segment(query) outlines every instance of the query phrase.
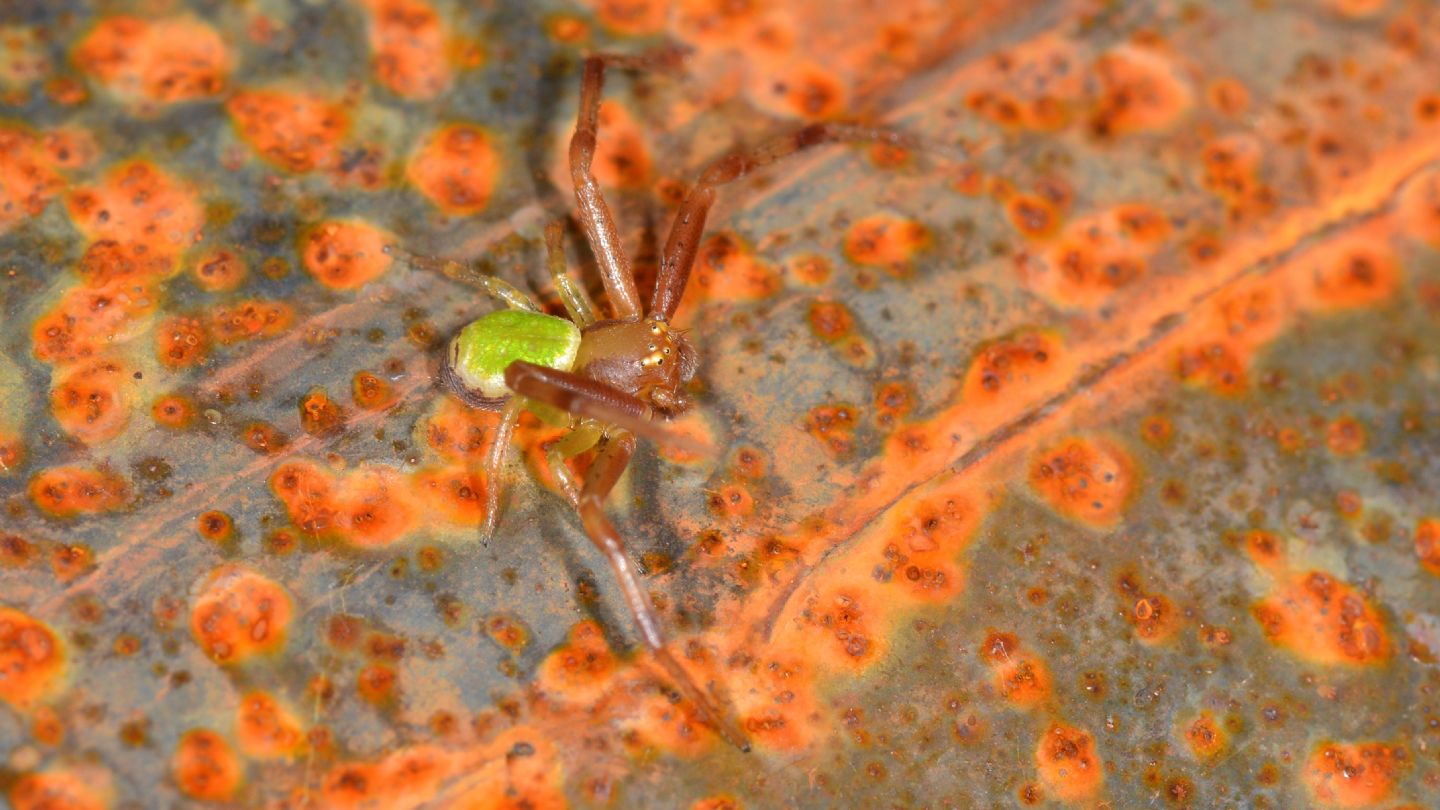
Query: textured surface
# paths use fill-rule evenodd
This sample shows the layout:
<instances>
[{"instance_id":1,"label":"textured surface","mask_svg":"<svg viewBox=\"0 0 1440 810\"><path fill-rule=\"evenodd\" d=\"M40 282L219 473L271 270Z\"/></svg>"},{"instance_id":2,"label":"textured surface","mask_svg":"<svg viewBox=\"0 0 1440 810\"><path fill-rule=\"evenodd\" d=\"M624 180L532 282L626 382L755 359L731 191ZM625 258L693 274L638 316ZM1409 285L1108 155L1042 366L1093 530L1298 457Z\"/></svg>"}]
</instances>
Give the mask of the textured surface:
<instances>
[{"instance_id":1,"label":"textured surface","mask_svg":"<svg viewBox=\"0 0 1440 810\"><path fill-rule=\"evenodd\" d=\"M7 3L0 6L0 495L0 787L14 808L158 807L202 802L284 807L1260 806L1431 807L1440 795L1440 459L1440 16L1419 0L963 3L920 0L835 4L596 0L586 4L406 1L173 3ZM562 149L574 116L576 55L594 46L634 51L669 41L693 49L682 72L611 80L597 167L640 264L649 266L679 195L709 158L807 119L856 116L904 127L934 146L916 155L860 146L822 150L725 190L680 316L703 355L697 411L682 424L725 450L717 461L642 450L612 507L688 666L729 693L758 750L731 751L669 701L641 656L602 563L547 480L542 448L558 431L524 423L497 538L476 542L490 415L469 412L433 382L443 341L492 304L444 276L390 264L382 245L471 260L555 305L539 237L546 221L571 211ZM590 257L571 227L571 266L591 282Z\"/></svg>"}]
</instances>

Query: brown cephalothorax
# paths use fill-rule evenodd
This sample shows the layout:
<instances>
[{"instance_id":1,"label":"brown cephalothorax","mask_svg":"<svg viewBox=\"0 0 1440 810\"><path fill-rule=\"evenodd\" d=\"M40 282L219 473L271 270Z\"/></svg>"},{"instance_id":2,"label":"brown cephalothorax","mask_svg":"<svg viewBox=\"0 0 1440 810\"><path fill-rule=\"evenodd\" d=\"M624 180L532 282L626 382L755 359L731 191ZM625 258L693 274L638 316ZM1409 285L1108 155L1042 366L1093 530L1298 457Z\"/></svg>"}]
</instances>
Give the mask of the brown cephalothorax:
<instances>
[{"instance_id":1,"label":"brown cephalothorax","mask_svg":"<svg viewBox=\"0 0 1440 810\"><path fill-rule=\"evenodd\" d=\"M483 537L490 537L498 520L501 472L519 414L534 402L569 414L570 431L548 451L549 465L567 499L578 512L587 535L607 559L647 649L701 716L732 744L747 751L750 745L731 711L699 686L673 655L620 535L602 509L604 500L623 473L635 449L636 435L695 450L695 444L652 420L684 412L691 404L683 388L697 375L698 355L684 333L669 325L685 289L717 188L764 166L818 144L851 141L878 141L910 146L910 138L893 131L839 123L816 123L753 148L728 154L710 165L684 200L666 241L649 309L643 311L629 258L621 246L615 224L591 169L595 151L600 99L606 66L641 67L676 56L669 52L649 57L591 55L584 63L579 112L569 154L580 225L588 238L612 311L604 320L586 293L566 272L560 223L551 223L546 232L549 269L570 320L544 314L529 296L503 281L473 271L456 262L419 257L392 247L386 250L418 266L429 267L474 284L509 306L466 325L449 345L442 363L441 380L468 405L503 412L484 465L486 503ZM565 460L593 452L593 460L583 481L578 481Z\"/></svg>"}]
</instances>

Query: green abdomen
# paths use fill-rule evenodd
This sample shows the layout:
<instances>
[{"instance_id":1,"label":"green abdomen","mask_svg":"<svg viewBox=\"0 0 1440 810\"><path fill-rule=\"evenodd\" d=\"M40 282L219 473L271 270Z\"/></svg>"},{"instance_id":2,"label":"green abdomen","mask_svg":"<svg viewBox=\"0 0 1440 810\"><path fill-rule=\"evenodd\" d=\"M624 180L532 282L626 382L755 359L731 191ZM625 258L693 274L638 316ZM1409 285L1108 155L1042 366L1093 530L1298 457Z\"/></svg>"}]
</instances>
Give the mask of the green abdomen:
<instances>
[{"instance_id":1,"label":"green abdomen","mask_svg":"<svg viewBox=\"0 0 1440 810\"><path fill-rule=\"evenodd\" d=\"M572 368L581 342L581 331L570 321L536 312L510 309L492 312L464 327L451 343L450 362L454 373L467 388L487 398L499 398L511 394L504 381L506 367L518 360L567 371Z\"/></svg>"}]
</instances>

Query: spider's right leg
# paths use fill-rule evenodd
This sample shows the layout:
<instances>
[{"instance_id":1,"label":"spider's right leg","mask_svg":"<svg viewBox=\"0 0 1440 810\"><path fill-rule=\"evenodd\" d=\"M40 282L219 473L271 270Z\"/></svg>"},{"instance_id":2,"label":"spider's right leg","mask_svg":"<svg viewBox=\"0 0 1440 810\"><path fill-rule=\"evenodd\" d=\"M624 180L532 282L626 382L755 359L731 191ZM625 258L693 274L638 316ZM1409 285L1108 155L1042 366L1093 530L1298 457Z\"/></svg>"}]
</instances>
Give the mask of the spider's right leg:
<instances>
[{"instance_id":1,"label":"spider's right leg","mask_svg":"<svg viewBox=\"0 0 1440 810\"><path fill-rule=\"evenodd\" d=\"M597 321L597 310L584 288L568 275L562 241L564 224L557 220L548 224L545 233L548 268L557 292L571 319L582 330Z\"/></svg>"},{"instance_id":2,"label":"spider's right leg","mask_svg":"<svg viewBox=\"0 0 1440 810\"><path fill-rule=\"evenodd\" d=\"M385 252L398 260L423 269L441 273L454 280L477 287L492 297L498 299L513 309L540 312L540 307L533 299L509 283L452 260L427 257L411 253L397 246L385 246Z\"/></svg>"},{"instance_id":3,"label":"spider's right leg","mask_svg":"<svg viewBox=\"0 0 1440 810\"><path fill-rule=\"evenodd\" d=\"M481 542L486 544L493 535L498 521L499 507L503 485L504 466L514 434L514 430L520 414L524 408L523 398L514 395L506 405L497 424L491 445L483 461L482 474L485 487L485 513L483 519Z\"/></svg>"}]
</instances>

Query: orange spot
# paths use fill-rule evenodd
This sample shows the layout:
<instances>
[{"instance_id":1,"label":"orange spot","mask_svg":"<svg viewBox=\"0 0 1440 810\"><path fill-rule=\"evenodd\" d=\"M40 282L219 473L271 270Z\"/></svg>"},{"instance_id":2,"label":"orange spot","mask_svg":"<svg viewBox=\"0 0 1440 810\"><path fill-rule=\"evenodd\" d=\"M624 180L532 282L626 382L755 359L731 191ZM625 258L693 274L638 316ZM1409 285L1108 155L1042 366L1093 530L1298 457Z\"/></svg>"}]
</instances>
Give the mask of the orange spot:
<instances>
[{"instance_id":1,"label":"orange spot","mask_svg":"<svg viewBox=\"0 0 1440 810\"><path fill-rule=\"evenodd\" d=\"M827 283L833 274L832 264L828 258L818 254L802 254L789 258L784 265L784 272L799 283L811 286L817 286Z\"/></svg>"},{"instance_id":2,"label":"orange spot","mask_svg":"<svg viewBox=\"0 0 1440 810\"><path fill-rule=\"evenodd\" d=\"M1103 784L1104 776L1103 767L1092 736L1085 730L1053 722L1042 737L1036 749L1035 757L1039 778L1048 794L1062 801L1071 802L1081 801L1096 796Z\"/></svg>"},{"instance_id":3,"label":"orange spot","mask_svg":"<svg viewBox=\"0 0 1440 810\"><path fill-rule=\"evenodd\" d=\"M73 517L78 515L114 511L123 506L127 495L127 484L123 478L107 470L74 466L60 466L44 470L32 477L28 489L32 501L43 511L57 517Z\"/></svg>"},{"instance_id":4,"label":"orange spot","mask_svg":"<svg viewBox=\"0 0 1440 810\"><path fill-rule=\"evenodd\" d=\"M288 437L272 425L264 422L252 422L244 427L241 432L241 438L248 448L256 453L266 455L273 455L284 449L288 443Z\"/></svg>"},{"instance_id":5,"label":"orange spot","mask_svg":"<svg viewBox=\"0 0 1440 810\"><path fill-rule=\"evenodd\" d=\"M378 228L358 220L336 220L323 223L310 230L301 240L302 261L307 271L320 282L331 289L348 290L355 289L380 276L393 264L391 259L382 249L394 239Z\"/></svg>"},{"instance_id":6,"label":"orange spot","mask_svg":"<svg viewBox=\"0 0 1440 810\"><path fill-rule=\"evenodd\" d=\"M19 710L29 710L40 700L54 693L61 684L65 668L65 655L59 639L50 628L18 610L0 607L0 700Z\"/></svg>"},{"instance_id":7,"label":"orange spot","mask_svg":"<svg viewBox=\"0 0 1440 810\"><path fill-rule=\"evenodd\" d=\"M1389 660L1392 647L1381 616L1359 591L1321 570L1292 577L1290 583L1256 604L1252 609L1252 614L1269 640L1308 661L1323 664L1371 664Z\"/></svg>"},{"instance_id":8,"label":"orange spot","mask_svg":"<svg viewBox=\"0 0 1440 810\"><path fill-rule=\"evenodd\" d=\"M696 257L693 275L689 286L693 293L687 292L686 298L701 297L712 300L733 301L753 301L771 296L779 290L780 278L775 270L755 256L751 247L738 236L729 232L721 232L712 235L701 244Z\"/></svg>"},{"instance_id":9,"label":"orange spot","mask_svg":"<svg viewBox=\"0 0 1440 810\"><path fill-rule=\"evenodd\" d=\"M1364 426L1353 417L1345 416L1333 421L1327 429L1327 444L1332 453L1341 456L1355 455L1365 448L1367 435Z\"/></svg>"},{"instance_id":10,"label":"orange spot","mask_svg":"<svg viewBox=\"0 0 1440 810\"><path fill-rule=\"evenodd\" d=\"M849 309L842 302L818 299L811 302L807 316L812 332L821 339L832 342L837 341L849 335L854 326L854 318Z\"/></svg>"},{"instance_id":11,"label":"orange spot","mask_svg":"<svg viewBox=\"0 0 1440 810\"><path fill-rule=\"evenodd\" d=\"M1164 242L1170 234L1170 222L1162 212L1148 205L1133 203L1119 205L1109 212L1118 224L1118 231L1125 237L1136 242L1148 245L1154 245Z\"/></svg>"},{"instance_id":12,"label":"orange spot","mask_svg":"<svg viewBox=\"0 0 1440 810\"><path fill-rule=\"evenodd\" d=\"M710 511L718 517L735 520L750 516L754 510L755 502L748 489L744 485L731 483L723 485L709 494L706 501Z\"/></svg>"},{"instance_id":13,"label":"orange spot","mask_svg":"<svg viewBox=\"0 0 1440 810\"><path fill-rule=\"evenodd\" d=\"M414 478L414 487L425 509L432 510L445 520L456 525L469 526L481 526L485 517L485 480L479 472L463 465L417 471Z\"/></svg>"},{"instance_id":14,"label":"orange spot","mask_svg":"<svg viewBox=\"0 0 1440 810\"><path fill-rule=\"evenodd\" d=\"M17 535L9 534L0 535L0 564L8 568L21 568L29 566L38 557L38 550L35 544Z\"/></svg>"},{"instance_id":15,"label":"orange spot","mask_svg":"<svg viewBox=\"0 0 1440 810\"><path fill-rule=\"evenodd\" d=\"M207 729L192 729L181 737L171 762L171 771L177 785L184 794L197 800L225 802L232 800L243 779L241 762L228 742L218 734Z\"/></svg>"},{"instance_id":16,"label":"orange spot","mask_svg":"<svg viewBox=\"0 0 1440 810\"><path fill-rule=\"evenodd\" d=\"M876 581L882 581L879 572L887 574L883 581L898 583L908 597L928 601L946 600L957 594L962 583L961 572L954 559L970 540L978 523L978 512L965 499L940 492L927 495L896 515L887 527L887 541L879 549L882 560L875 565Z\"/></svg>"},{"instance_id":17,"label":"orange spot","mask_svg":"<svg viewBox=\"0 0 1440 810\"><path fill-rule=\"evenodd\" d=\"M857 264L882 267L895 276L909 275L914 257L930 246L931 237L927 228L919 222L890 214L881 213L860 219L851 226L845 236L844 249L847 256Z\"/></svg>"},{"instance_id":18,"label":"orange spot","mask_svg":"<svg viewBox=\"0 0 1440 810\"><path fill-rule=\"evenodd\" d=\"M161 397L153 403L151 411L152 417L158 425L177 430L186 428L193 424L196 414L194 403L182 395L174 394Z\"/></svg>"},{"instance_id":19,"label":"orange spot","mask_svg":"<svg viewBox=\"0 0 1440 810\"><path fill-rule=\"evenodd\" d=\"M1435 248L1440 248L1440 171L1430 171L1411 181L1402 192L1397 207L1397 216L1405 233L1412 238Z\"/></svg>"},{"instance_id":20,"label":"orange spot","mask_svg":"<svg viewBox=\"0 0 1440 810\"><path fill-rule=\"evenodd\" d=\"M500 171L500 159L490 134L478 125L458 123L442 127L431 134L409 160L406 178L416 186L417 190L445 213L454 216L469 216L484 210L492 195L495 181Z\"/></svg>"},{"instance_id":21,"label":"orange spot","mask_svg":"<svg viewBox=\"0 0 1440 810\"><path fill-rule=\"evenodd\" d=\"M1318 252L1321 266L1315 269L1313 276L1313 294L1322 309L1336 309L1368 306L1388 300L1399 286L1400 272L1398 260L1389 249L1380 245L1373 238L1345 240Z\"/></svg>"},{"instance_id":22,"label":"orange spot","mask_svg":"<svg viewBox=\"0 0 1440 810\"><path fill-rule=\"evenodd\" d=\"M0 431L0 478L16 473L26 458L26 449L22 440L17 436Z\"/></svg>"},{"instance_id":23,"label":"orange spot","mask_svg":"<svg viewBox=\"0 0 1440 810\"><path fill-rule=\"evenodd\" d=\"M1210 711L1202 711L1198 716L1183 726L1183 738L1192 755L1199 760L1211 760L1223 753L1229 747L1229 735Z\"/></svg>"},{"instance_id":24,"label":"orange spot","mask_svg":"<svg viewBox=\"0 0 1440 810\"><path fill-rule=\"evenodd\" d=\"M372 55L372 67L379 82L401 97L412 99L431 99L448 88L452 78L447 35L443 22L430 3L419 0L357 0L369 12L368 37Z\"/></svg>"},{"instance_id":25,"label":"orange spot","mask_svg":"<svg viewBox=\"0 0 1440 810\"><path fill-rule=\"evenodd\" d=\"M1242 83L1235 79L1227 77L1213 80L1206 89L1206 97L1211 108L1223 115L1234 118L1246 112L1250 104L1250 95L1248 90Z\"/></svg>"},{"instance_id":26,"label":"orange spot","mask_svg":"<svg viewBox=\"0 0 1440 810\"><path fill-rule=\"evenodd\" d=\"M727 795L719 795L705 798L698 800L691 806L690 810L744 810L744 805L737 798Z\"/></svg>"},{"instance_id":27,"label":"orange spot","mask_svg":"<svg viewBox=\"0 0 1440 810\"><path fill-rule=\"evenodd\" d=\"M148 162L134 159L108 170L99 186L79 188L67 197L67 208L74 225L89 241L113 240L118 243L138 243L157 254L173 256L188 248L195 242L205 223L205 215L197 190Z\"/></svg>"},{"instance_id":28,"label":"orange spot","mask_svg":"<svg viewBox=\"0 0 1440 810\"><path fill-rule=\"evenodd\" d=\"M197 286L208 292L222 292L234 290L245 280L248 272L245 261L232 251L225 248L209 252L195 262L192 271Z\"/></svg>"},{"instance_id":29,"label":"orange spot","mask_svg":"<svg viewBox=\"0 0 1440 810\"><path fill-rule=\"evenodd\" d=\"M803 625L819 633L820 643L815 651L817 659L836 667L854 671L864 669L882 657L889 643L880 630L883 596L867 583L856 586L835 586L822 594L809 597L805 602L799 618Z\"/></svg>"},{"instance_id":30,"label":"orange spot","mask_svg":"<svg viewBox=\"0 0 1440 810\"><path fill-rule=\"evenodd\" d=\"M333 435L343 429L346 416L340 405L330 398L323 388L317 387L312 389L299 400L299 415L302 428L305 432L315 436Z\"/></svg>"},{"instance_id":31,"label":"orange spot","mask_svg":"<svg viewBox=\"0 0 1440 810\"><path fill-rule=\"evenodd\" d=\"M741 674L742 683L732 689L742 727L755 745L783 751L804 750L818 731L813 718L820 706L815 694L815 678L808 666L798 658L781 658L759 661L758 665Z\"/></svg>"},{"instance_id":32,"label":"orange spot","mask_svg":"<svg viewBox=\"0 0 1440 810\"><path fill-rule=\"evenodd\" d=\"M48 363L69 363L94 357L112 345L128 341L140 333L146 316L154 310L156 301L147 287L117 281L99 288L76 288L67 293L56 307L37 319L32 330L32 339L36 358Z\"/></svg>"},{"instance_id":33,"label":"orange spot","mask_svg":"<svg viewBox=\"0 0 1440 810\"><path fill-rule=\"evenodd\" d=\"M510 652L517 652L530 643L530 633L518 619L507 615L497 614L487 618L484 625L485 632L494 642Z\"/></svg>"},{"instance_id":34,"label":"orange spot","mask_svg":"<svg viewBox=\"0 0 1440 810\"><path fill-rule=\"evenodd\" d=\"M1244 361L1230 345L1224 342L1208 342L1197 345L1177 348L1174 363L1176 376L1183 382L1194 385L1203 385L1222 395L1237 395L1243 392L1247 383L1247 378Z\"/></svg>"},{"instance_id":35,"label":"orange spot","mask_svg":"<svg viewBox=\"0 0 1440 810\"><path fill-rule=\"evenodd\" d=\"M161 323L156 330L156 356L160 363L173 371L205 363L209 341L203 325L198 319L182 316L175 316Z\"/></svg>"},{"instance_id":36,"label":"orange spot","mask_svg":"<svg viewBox=\"0 0 1440 810\"><path fill-rule=\"evenodd\" d=\"M1244 538L1244 548L1248 556L1261 568L1269 571L1276 572L1283 570L1285 559L1284 547L1282 539L1273 533L1259 530L1252 530L1245 533Z\"/></svg>"},{"instance_id":37,"label":"orange spot","mask_svg":"<svg viewBox=\"0 0 1440 810\"><path fill-rule=\"evenodd\" d=\"M360 469L346 476L341 489L336 514L336 529L345 541L360 547L372 548L390 545L405 535L415 524L418 514L399 473L387 467L373 466Z\"/></svg>"},{"instance_id":38,"label":"orange spot","mask_svg":"<svg viewBox=\"0 0 1440 810\"><path fill-rule=\"evenodd\" d=\"M436 408L422 424L425 445L448 460L459 462L482 462L488 453L500 417L499 412L470 408L452 397L439 398Z\"/></svg>"},{"instance_id":39,"label":"orange spot","mask_svg":"<svg viewBox=\"0 0 1440 810\"><path fill-rule=\"evenodd\" d=\"M220 344L227 344L244 340L274 337L284 333L292 323L294 315L290 305L277 301L243 300L232 305L216 307L211 313L209 324L210 332Z\"/></svg>"},{"instance_id":40,"label":"orange spot","mask_svg":"<svg viewBox=\"0 0 1440 810\"><path fill-rule=\"evenodd\" d=\"M93 76L116 96L127 101L167 104L211 97L222 91L231 68L231 61L220 35L209 25L190 17L174 17L149 21L133 17L119 16L103 20L79 42L72 57L80 70Z\"/></svg>"},{"instance_id":41,"label":"orange spot","mask_svg":"<svg viewBox=\"0 0 1440 810\"><path fill-rule=\"evenodd\" d=\"M663 29L669 9L667 0L586 0L585 4L594 9L600 22L611 32L625 36L646 36L658 33Z\"/></svg>"},{"instance_id":42,"label":"orange spot","mask_svg":"<svg viewBox=\"0 0 1440 810\"><path fill-rule=\"evenodd\" d=\"M1152 593L1137 597L1131 606L1128 616L1139 639L1148 644L1158 644L1174 636L1181 626L1182 622L1179 612L1166 596Z\"/></svg>"},{"instance_id":43,"label":"orange spot","mask_svg":"<svg viewBox=\"0 0 1440 810\"><path fill-rule=\"evenodd\" d=\"M1177 75L1175 67L1161 54L1129 45L1123 45L1097 59L1093 68L1102 86L1097 109L1091 123L1092 131L1104 137L1144 132L1162 131L1173 127L1191 108L1193 101L1191 88Z\"/></svg>"},{"instance_id":44,"label":"orange spot","mask_svg":"<svg viewBox=\"0 0 1440 810\"><path fill-rule=\"evenodd\" d=\"M1440 576L1440 518L1424 518L1417 522L1414 534L1414 547L1421 564L1425 569L1436 576Z\"/></svg>"},{"instance_id":45,"label":"orange spot","mask_svg":"<svg viewBox=\"0 0 1440 810\"><path fill-rule=\"evenodd\" d=\"M673 418L666 426L670 432L707 446L715 447L715 438L713 432L696 410ZM705 460L705 456L700 453L670 446L661 445L657 449L657 454L670 463L681 465L693 465Z\"/></svg>"},{"instance_id":46,"label":"orange spot","mask_svg":"<svg viewBox=\"0 0 1440 810\"><path fill-rule=\"evenodd\" d=\"M969 401L996 401L1002 399L1012 401L1024 395L1025 389L1033 387L1054 374L1060 350L1058 339L1054 335L1030 332L982 345L967 371L962 396Z\"/></svg>"},{"instance_id":47,"label":"orange spot","mask_svg":"<svg viewBox=\"0 0 1440 810\"><path fill-rule=\"evenodd\" d=\"M118 436L128 424L130 405L126 386L130 385L129 372L117 363L109 360L97 360L73 368L59 376L51 395L51 413L64 431L87 444L97 444Z\"/></svg>"},{"instance_id":48,"label":"orange spot","mask_svg":"<svg viewBox=\"0 0 1440 810\"><path fill-rule=\"evenodd\" d=\"M361 371L356 373L352 379L352 399L357 406L365 410L374 411L384 410L394 404L399 396L390 382L368 371Z\"/></svg>"},{"instance_id":49,"label":"orange spot","mask_svg":"<svg viewBox=\"0 0 1440 810\"><path fill-rule=\"evenodd\" d=\"M30 774L18 779L10 789L9 800L14 810L106 810L110 805L110 789L108 773L92 768L69 769L59 768L40 773Z\"/></svg>"},{"instance_id":50,"label":"orange spot","mask_svg":"<svg viewBox=\"0 0 1440 810\"><path fill-rule=\"evenodd\" d=\"M57 712L48 706L41 706L35 710L31 729L36 741L50 748L58 748L65 740L65 728Z\"/></svg>"},{"instance_id":51,"label":"orange spot","mask_svg":"<svg viewBox=\"0 0 1440 810\"><path fill-rule=\"evenodd\" d=\"M236 565L225 565L216 569L204 580L190 616L190 628L194 638L209 657L222 664L238 663L253 656L276 652L283 646L293 613L292 599L279 584L259 574Z\"/></svg>"},{"instance_id":52,"label":"orange spot","mask_svg":"<svg viewBox=\"0 0 1440 810\"><path fill-rule=\"evenodd\" d=\"M225 106L241 138L263 159L277 167L295 173L303 173L335 166L340 163L340 143L349 131L350 122L345 108L317 94L270 89L241 91L234 94Z\"/></svg>"},{"instance_id":53,"label":"orange spot","mask_svg":"<svg viewBox=\"0 0 1440 810\"><path fill-rule=\"evenodd\" d=\"M1326 807L1347 808L1364 808L1376 806L1390 796L1408 757L1405 747L1376 742L1362 743L1327 743L1317 746L1307 761L1302 780L1313 799Z\"/></svg>"},{"instance_id":54,"label":"orange spot","mask_svg":"<svg viewBox=\"0 0 1440 810\"><path fill-rule=\"evenodd\" d=\"M398 674L392 665L384 663L374 663L360 670L357 676L357 692L362 699L373 705L384 705L396 700L398 689Z\"/></svg>"},{"instance_id":55,"label":"orange spot","mask_svg":"<svg viewBox=\"0 0 1440 810\"><path fill-rule=\"evenodd\" d=\"M1051 679L1048 670L1040 659L1019 650L1019 641L1013 634L993 632L986 637L980 652L982 657L990 667L994 675L995 688L1001 697L1018 708L1027 709L1033 707L1050 696L1053 690Z\"/></svg>"},{"instance_id":56,"label":"orange spot","mask_svg":"<svg viewBox=\"0 0 1440 810\"><path fill-rule=\"evenodd\" d=\"M233 519L226 513L216 510L212 510L200 514L197 519L197 530L202 538L213 543L224 543L234 538L234 526Z\"/></svg>"},{"instance_id":57,"label":"orange spot","mask_svg":"<svg viewBox=\"0 0 1440 810\"><path fill-rule=\"evenodd\" d=\"M1061 440L1043 448L1032 457L1029 476L1030 485L1049 506L1063 516L1099 527L1111 526L1119 519L1127 506L1134 489L1134 467L1128 453L1118 446L1106 440L1075 437Z\"/></svg>"},{"instance_id":58,"label":"orange spot","mask_svg":"<svg viewBox=\"0 0 1440 810\"><path fill-rule=\"evenodd\" d=\"M236 719L236 733L240 750L248 757L262 760L285 759L295 756L304 746L305 738L303 727L292 713L281 705L269 694L257 691L249 693L241 699Z\"/></svg>"},{"instance_id":59,"label":"orange spot","mask_svg":"<svg viewBox=\"0 0 1440 810\"><path fill-rule=\"evenodd\" d=\"M1347 17L1362 18L1374 16L1384 9L1387 4L1388 0L1330 0L1331 5L1339 12Z\"/></svg>"},{"instance_id":60,"label":"orange spot","mask_svg":"<svg viewBox=\"0 0 1440 810\"><path fill-rule=\"evenodd\" d=\"M544 690L558 700L568 703L583 704L591 703L608 689L617 666L616 660L605 640L598 624L590 621L577 623L571 630L566 643L558 647L545 658L540 667L538 680Z\"/></svg>"},{"instance_id":61,"label":"orange spot","mask_svg":"<svg viewBox=\"0 0 1440 810\"><path fill-rule=\"evenodd\" d=\"M88 546L77 544L59 544L52 551L50 562L52 570L57 580L63 583L70 582L93 568L94 564L92 551Z\"/></svg>"},{"instance_id":62,"label":"orange spot","mask_svg":"<svg viewBox=\"0 0 1440 810\"><path fill-rule=\"evenodd\" d=\"M815 64L806 62L789 62L761 71L754 71L751 75L749 94L752 100L765 111L779 115L796 117L809 120L831 119L841 113L846 103L846 90L840 79L834 74Z\"/></svg>"},{"instance_id":63,"label":"orange spot","mask_svg":"<svg viewBox=\"0 0 1440 810\"><path fill-rule=\"evenodd\" d=\"M545 28L548 36L558 43L569 44L576 44L585 42L590 38L591 34L588 24L577 16L562 13L552 15L546 19Z\"/></svg>"},{"instance_id":64,"label":"orange spot","mask_svg":"<svg viewBox=\"0 0 1440 810\"><path fill-rule=\"evenodd\" d=\"M1006 202L1005 209L1012 226L1028 239L1039 240L1054 235L1060 228L1060 215L1048 200L1036 194L1021 193L1012 197Z\"/></svg>"},{"instance_id":65,"label":"orange spot","mask_svg":"<svg viewBox=\"0 0 1440 810\"><path fill-rule=\"evenodd\" d=\"M854 433L858 421L856 408L847 404L819 406L810 410L805 426L806 431L816 438L832 455L839 456L847 454L853 449Z\"/></svg>"}]
</instances>

